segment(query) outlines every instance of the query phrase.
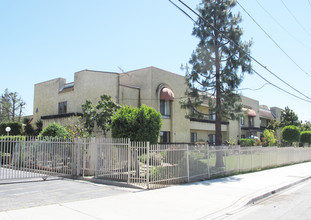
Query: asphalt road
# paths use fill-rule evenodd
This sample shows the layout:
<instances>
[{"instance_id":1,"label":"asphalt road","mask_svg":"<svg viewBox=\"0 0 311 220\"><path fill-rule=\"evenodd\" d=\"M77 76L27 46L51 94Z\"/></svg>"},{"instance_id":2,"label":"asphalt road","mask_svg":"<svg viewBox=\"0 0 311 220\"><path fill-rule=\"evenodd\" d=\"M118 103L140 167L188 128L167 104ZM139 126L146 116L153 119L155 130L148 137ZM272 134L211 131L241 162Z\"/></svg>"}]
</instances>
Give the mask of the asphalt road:
<instances>
[{"instance_id":1,"label":"asphalt road","mask_svg":"<svg viewBox=\"0 0 311 220\"><path fill-rule=\"evenodd\" d=\"M253 205L248 206L240 210L232 215L224 219L235 220L233 219L245 220L254 219L258 220L277 219L286 219L290 220L294 219L305 220L311 220L311 179L287 190L269 197L264 200L258 202Z\"/></svg>"},{"instance_id":2,"label":"asphalt road","mask_svg":"<svg viewBox=\"0 0 311 220\"><path fill-rule=\"evenodd\" d=\"M136 189L126 188L108 185L98 184L93 183L84 181L67 179L59 179L43 181L39 179L41 181L34 182L30 182L7 184L0 184L0 212L2 211L25 208L67 202L99 198L120 194L129 193L133 193L141 190Z\"/></svg>"}]
</instances>

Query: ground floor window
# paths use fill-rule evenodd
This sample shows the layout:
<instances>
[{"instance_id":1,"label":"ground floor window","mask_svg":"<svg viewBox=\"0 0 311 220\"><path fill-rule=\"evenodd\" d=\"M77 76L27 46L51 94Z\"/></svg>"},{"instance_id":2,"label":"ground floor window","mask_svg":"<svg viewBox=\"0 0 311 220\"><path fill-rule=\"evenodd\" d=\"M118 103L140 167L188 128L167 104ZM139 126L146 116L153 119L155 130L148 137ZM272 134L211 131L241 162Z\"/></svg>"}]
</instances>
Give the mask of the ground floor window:
<instances>
[{"instance_id":1,"label":"ground floor window","mask_svg":"<svg viewBox=\"0 0 311 220\"><path fill-rule=\"evenodd\" d=\"M197 133L195 132L191 132L191 142L193 143L197 142Z\"/></svg>"},{"instance_id":2,"label":"ground floor window","mask_svg":"<svg viewBox=\"0 0 311 220\"><path fill-rule=\"evenodd\" d=\"M160 134L160 143L170 143L170 132L168 131L161 131Z\"/></svg>"},{"instance_id":3,"label":"ground floor window","mask_svg":"<svg viewBox=\"0 0 311 220\"><path fill-rule=\"evenodd\" d=\"M209 144L211 145L215 144L216 140L216 135L214 134L209 134Z\"/></svg>"}]
</instances>

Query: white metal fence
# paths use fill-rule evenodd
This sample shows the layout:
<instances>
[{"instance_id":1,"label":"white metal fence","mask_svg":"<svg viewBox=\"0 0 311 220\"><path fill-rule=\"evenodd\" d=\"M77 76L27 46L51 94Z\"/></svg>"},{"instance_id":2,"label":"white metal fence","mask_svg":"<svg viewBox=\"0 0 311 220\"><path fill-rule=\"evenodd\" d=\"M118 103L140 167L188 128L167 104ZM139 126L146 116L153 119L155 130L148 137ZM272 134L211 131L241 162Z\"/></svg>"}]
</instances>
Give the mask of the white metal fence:
<instances>
[{"instance_id":1,"label":"white metal fence","mask_svg":"<svg viewBox=\"0 0 311 220\"><path fill-rule=\"evenodd\" d=\"M131 149L129 153L131 162L129 177L129 183L150 189L163 187L173 184L202 180L217 176L223 176L252 171L256 171L268 168L307 161L311 161L311 148L299 148L289 147L285 148L269 147L247 147L233 146L211 147L204 145L153 145L137 143L131 145ZM220 161L220 165L217 165L217 160Z\"/></svg>"},{"instance_id":2,"label":"white metal fence","mask_svg":"<svg viewBox=\"0 0 311 220\"><path fill-rule=\"evenodd\" d=\"M65 176L72 175L73 167L73 147L74 145L72 140L63 140L54 138L49 140L37 138L23 137L2 137L0 140L0 154L1 158L0 165L0 183L16 179L42 178L44 179L50 176Z\"/></svg>"},{"instance_id":3,"label":"white metal fence","mask_svg":"<svg viewBox=\"0 0 311 220\"><path fill-rule=\"evenodd\" d=\"M167 145L151 145L147 142L132 142L128 139L89 138L60 140L62 139L47 139L16 137L0 138L0 181L16 179L27 179L35 177L62 176L78 176L107 179L117 181L121 181L148 189L163 187L174 184L207 179L217 176L222 176L258 170L307 161L311 161L311 148L301 148L287 147L283 148L271 147L248 147L232 146L212 147L204 145L173 144Z\"/></svg>"}]
</instances>

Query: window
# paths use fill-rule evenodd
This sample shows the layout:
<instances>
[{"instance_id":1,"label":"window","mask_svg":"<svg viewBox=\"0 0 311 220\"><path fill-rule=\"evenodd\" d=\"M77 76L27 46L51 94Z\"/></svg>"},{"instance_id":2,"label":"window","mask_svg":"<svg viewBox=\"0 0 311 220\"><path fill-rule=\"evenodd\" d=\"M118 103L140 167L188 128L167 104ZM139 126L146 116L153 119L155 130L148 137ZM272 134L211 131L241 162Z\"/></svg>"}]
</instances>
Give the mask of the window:
<instances>
[{"instance_id":1,"label":"window","mask_svg":"<svg viewBox=\"0 0 311 220\"><path fill-rule=\"evenodd\" d=\"M197 142L197 133L195 132L191 132L191 142L193 143Z\"/></svg>"},{"instance_id":2,"label":"window","mask_svg":"<svg viewBox=\"0 0 311 220\"><path fill-rule=\"evenodd\" d=\"M254 117L250 116L248 118L248 126L250 127L254 127Z\"/></svg>"},{"instance_id":3,"label":"window","mask_svg":"<svg viewBox=\"0 0 311 220\"><path fill-rule=\"evenodd\" d=\"M170 100L160 100L160 113L161 113L163 118L170 118Z\"/></svg>"},{"instance_id":4,"label":"window","mask_svg":"<svg viewBox=\"0 0 311 220\"><path fill-rule=\"evenodd\" d=\"M59 102L58 107L58 114L66 114L67 112L67 102L66 101L64 102Z\"/></svg>"},{"instance_id":5,"label":"window","mask_svg":"<svg viewBox=\"0 0 311 220\"><path fill-rule=\"evenodd\" d=\"M244 127L245 123L244 121L244 117L241 117L241 127Z\"/></svg>"},{"instance_id":6,"label":"window","mask_svg":"<svg viewBox=\"0 0 311 220\"><path fill-rule=\"evenodd\" d=\"M215 134L209 134L209 144L211 145L215 144L216 140L216 138Z\"/></svg>"},{"instance_id":7,"label":"window","mask_svg":"<svg viewBox=\"0 0 311 220\"><path fill-rule=\"evenodd\" d=\"M210 110L209 111L209 119L212 120L216 120L216 116L215 112L214 112Z\"/></svg>"},{"instance_id":8,"label":"window","mask_svg":"<svg viewBox=\"0 0 311 220\"><path fill-rule=\"evenodd\" d=\"M160 134L160 143L170 143L170 132L168 131L161 131Z\"/></svg>"}]
</instances>

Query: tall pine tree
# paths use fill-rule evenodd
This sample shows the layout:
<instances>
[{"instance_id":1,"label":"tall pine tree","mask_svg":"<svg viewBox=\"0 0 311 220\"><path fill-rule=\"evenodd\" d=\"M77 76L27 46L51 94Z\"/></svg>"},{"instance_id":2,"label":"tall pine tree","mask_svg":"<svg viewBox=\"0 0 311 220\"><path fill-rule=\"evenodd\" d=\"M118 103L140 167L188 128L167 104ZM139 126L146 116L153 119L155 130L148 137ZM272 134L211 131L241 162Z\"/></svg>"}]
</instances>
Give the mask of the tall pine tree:
<instances>
[{"instance_id":1,"label":"tall pine tree","mask_svg":"<svg viewBox=\"0 0 311 220\"><path fill-rule=\"evenodd\" d=\"M251 60L247 54L250 50L251 42L242 42L241 37L243 32L239 25L242 20L240 14L233 14L232 9L236 4L236 0L203 0L198 7L200 16L195 24L192 34L198 38L199 42L189 61L191 67L186 69L186 78L189 88L186 92L188 99L182 103L183 107L193 109L188 117L200 117L204 114L197 109L207 98L210 109L216 116L215 126L216 136L216 146L222 145L222 140L221 123L223 119L237 119L241 114L242 106L240 102L240 98L236 91L242 80L245 73L251 73ZM216 166L222 166L223 164L221 155L217 158Z\"/></svg>"}]
</instances>

